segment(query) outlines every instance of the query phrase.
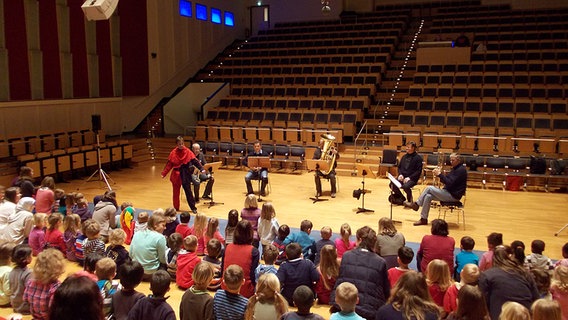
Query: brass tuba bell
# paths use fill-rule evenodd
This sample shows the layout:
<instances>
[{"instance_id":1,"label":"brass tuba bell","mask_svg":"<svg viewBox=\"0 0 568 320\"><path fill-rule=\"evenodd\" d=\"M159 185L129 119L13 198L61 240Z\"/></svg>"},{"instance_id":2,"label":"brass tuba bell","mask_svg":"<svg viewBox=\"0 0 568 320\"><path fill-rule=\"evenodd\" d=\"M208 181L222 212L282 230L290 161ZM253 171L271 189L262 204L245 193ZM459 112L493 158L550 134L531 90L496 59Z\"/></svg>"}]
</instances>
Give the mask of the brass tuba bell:
<instances>
[{"instance_id":1,"label":"brass tuba bell","mask_svg":"<svg viewBox=\"0 0 568 320\"><path fill-rule=\"evenodd\" d=\"M336 158L336 154L332 151L335 147L335 139L336 139L333 135L325 133L320 136L321 140L323 140L322 152L319 160L326 160L328 163L328 171L319 171L323 174L326 175L330 173L334 169Z\"/></svg>"}]
</instances>

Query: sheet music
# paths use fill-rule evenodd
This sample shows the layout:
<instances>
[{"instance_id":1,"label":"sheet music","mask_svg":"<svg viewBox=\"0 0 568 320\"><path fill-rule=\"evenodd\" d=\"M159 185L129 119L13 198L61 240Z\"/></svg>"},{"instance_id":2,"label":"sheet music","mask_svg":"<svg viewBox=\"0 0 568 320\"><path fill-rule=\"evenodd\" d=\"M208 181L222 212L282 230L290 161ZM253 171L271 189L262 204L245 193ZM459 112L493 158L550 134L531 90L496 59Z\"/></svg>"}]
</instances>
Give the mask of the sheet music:
<instances>
[{"instance_id":1,"label":"sheet music","mask_svg":"<svg viewBox=\"0 0 568 320\"><path fill-rule=\"evenodd\" d=\"M387 176L390 181L396 186L399 188L401 188L402 184L398 181L396 177L395 177L391 174L389 173L391 172L387 172Z\"/></svg>"}]
</instances>

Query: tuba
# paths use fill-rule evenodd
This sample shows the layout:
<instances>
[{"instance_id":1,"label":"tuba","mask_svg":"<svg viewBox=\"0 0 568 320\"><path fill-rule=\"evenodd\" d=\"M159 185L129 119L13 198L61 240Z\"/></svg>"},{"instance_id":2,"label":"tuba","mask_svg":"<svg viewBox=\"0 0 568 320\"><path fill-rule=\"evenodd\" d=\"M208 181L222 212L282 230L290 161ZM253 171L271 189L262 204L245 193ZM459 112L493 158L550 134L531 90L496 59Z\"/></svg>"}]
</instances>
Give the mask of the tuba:
<instances>
[{"instance_id":1,"label":"tuba","mask_svg":"<svg viewBox=\"0 0 568 320\"><path fill-rule=\"evenodd\" d=\"M330 134L322 134L320 137L323 142L322 151L321 155L320 160L325 160L328 164L328 170L324 172L320 170L321 173L325 175L329 174L334 169L336 158L336 154L331 151L334 149L334 142L336 138Z\"/></svg>"}]
</instances>

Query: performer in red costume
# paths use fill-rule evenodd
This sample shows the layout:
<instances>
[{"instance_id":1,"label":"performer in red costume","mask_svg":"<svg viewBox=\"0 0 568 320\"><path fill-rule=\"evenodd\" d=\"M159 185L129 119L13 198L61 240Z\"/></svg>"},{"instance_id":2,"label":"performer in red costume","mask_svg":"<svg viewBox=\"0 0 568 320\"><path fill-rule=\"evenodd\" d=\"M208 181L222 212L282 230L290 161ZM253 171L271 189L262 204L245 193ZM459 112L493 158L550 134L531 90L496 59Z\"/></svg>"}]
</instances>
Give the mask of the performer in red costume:
<instances>
[{"instance_id":1,"label":"performer in red costume","mask_svg":"<svg viewBox=\"0 0 568 320\"><path fill-rule=\"evenodd\" d=\"M191 180L189 168L192 165L200 169L204 174L205 171L201 164L190 149L185 146L183 137L179 135L176 139L177 147L170 152L166 165L161 174L163 179L171 169L170 179L173 189L173 206L178 212L180 205L180 187L183 187L189 206L194 213L196 213L197 209L195 205L195 201L190 187L191 185Z\"/></svg>"}]
</instances>

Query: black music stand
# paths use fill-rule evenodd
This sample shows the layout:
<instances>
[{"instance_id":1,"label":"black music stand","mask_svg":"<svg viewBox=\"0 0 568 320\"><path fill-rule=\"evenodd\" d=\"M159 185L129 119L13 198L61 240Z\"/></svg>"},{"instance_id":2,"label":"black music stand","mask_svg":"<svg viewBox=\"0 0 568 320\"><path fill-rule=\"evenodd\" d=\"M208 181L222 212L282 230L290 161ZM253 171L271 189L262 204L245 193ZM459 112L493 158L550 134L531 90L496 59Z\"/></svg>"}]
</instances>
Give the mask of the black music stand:
<instances>
[{"instance_id":1,"label":"black music stand","mask_svg":"<svg viewBox=\"0 0 568 320\"><path fill-rule=\"evenodd\" d=\"M371 192L370 190L366 190L365 187L365 178L368 174L369 175L374 178L376 178L376 176L372 170L366 165L360 164L356 164L356 167L358 176L362 176L362 189L361 193L362 205L357 210L357 214L361 213L374 212L374 210L366 208L365 208L364 204L365 194Z\"/></svg>"},{"instance_id":2,"label":"black music stand","mask_svg":"<svg viewBox=\"0 0 568 320\"><path fill-rule=\"evenodd\" d=\"M329 165L327 161L326 160L314 159L306 159L306 163L308 171L314 171L317 176L317 171L328 171L329 169ZM315 197L310 197L314 204L321 201L327 201L330 199L324 198L320 198L316 189L316 193Z\"/></svg>"},{"instance_id":3,"label":"black music stand","mask_svg":"<svg viewBox=\"0 0 568 320\"><path fill-rule=\"evenodd\" d=\"M387 174L387 177L396 187L400 189L402 186L401 182L396 179L398 178L395 177L387 171L386 176ZM393 205L392 201L389 201L390 205L390 220L394 223L401 223L402 225L402 221L393 220L392 215L393 217ZM390 189L389 187L391 196L394 198L394 191L391 187Z\"/></svg>"},{"instance_id":4,"label":"black music stand","mask_svg":"<svg viewBox=\"0 0 568 320\"><path fill-rule=\"evenodd\" d=\"M248 160L248 167L251 168L258 168L259 175L258 178L258 185L259 195L257 200L258 202L262 202L263 201L262 196L261 184L262 178L260 174L260 171L264 168L270 168L271 164L270 163L270 157L248 157L247 162Z\"/></svg>"},{"instance_id":5,"label":"black music stand","mask_svg":"<svg viewBox=\"0 0 568 320\"><path fill-rule=\"evenodd\" d=\"M204 169L210 172L210 174L214 174L212 173L217 170L221 165L223 161L219 161L215 162L209 163L203 165ZM211 189L210 197L210 201L205 203L210 209L212 206L219 205L224 205L224 203L222 202L216 202L214 201L213 190Z\"/></svg>"}]
</instances>

